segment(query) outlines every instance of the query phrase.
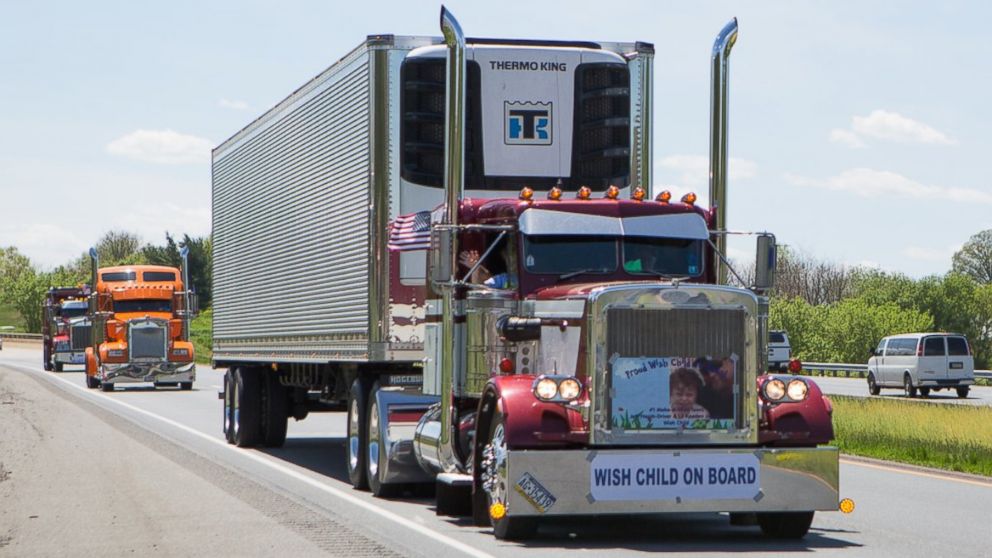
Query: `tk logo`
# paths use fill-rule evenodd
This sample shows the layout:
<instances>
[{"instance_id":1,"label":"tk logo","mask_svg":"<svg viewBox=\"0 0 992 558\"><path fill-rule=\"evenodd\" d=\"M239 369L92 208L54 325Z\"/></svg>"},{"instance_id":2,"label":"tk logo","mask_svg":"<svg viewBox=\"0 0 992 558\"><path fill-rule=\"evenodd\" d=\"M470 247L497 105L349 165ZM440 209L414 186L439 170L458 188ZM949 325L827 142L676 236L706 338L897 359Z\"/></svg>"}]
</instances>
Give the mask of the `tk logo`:
<instances>
[{"instance_id":1,"label":"tk logo","mask_svg":"<svg viewBox=\"0 0 992 558\"><path fill-rule=\"evenodd\" d=\"M510 102L504 102L505 124L505 143L509 145L551 145L553 141L552 134L552 103Z\"/></svg>"}]
</instances>

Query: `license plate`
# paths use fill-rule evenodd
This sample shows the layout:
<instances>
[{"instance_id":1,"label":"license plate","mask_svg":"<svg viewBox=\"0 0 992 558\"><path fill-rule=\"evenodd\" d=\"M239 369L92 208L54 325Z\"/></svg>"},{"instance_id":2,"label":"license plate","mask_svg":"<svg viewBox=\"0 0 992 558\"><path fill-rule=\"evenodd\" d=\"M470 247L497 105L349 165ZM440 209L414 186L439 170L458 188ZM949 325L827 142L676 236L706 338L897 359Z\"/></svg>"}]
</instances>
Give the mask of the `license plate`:
<instances>
[{"instance_id":1,"label":"license plate","mask_svg":"<svg viewBox=\"0 0 992 558\"><path fill-rule=\"evenodd\" d=\"M515 488L518 492L540 512L544 513L556 503L556 498L534 477L529 473L525 473L516 483Z\"/></svg>"},{"instance_id":2,"label":"license plate","mask_svg":"<svg viewBox=\"0 0 992 558\"><path fill-rule=\"evenodd\" d=\"M950 365L950 369L963 369L963 363L961 362L951 362Z\"/></svg>"}]
</instances>

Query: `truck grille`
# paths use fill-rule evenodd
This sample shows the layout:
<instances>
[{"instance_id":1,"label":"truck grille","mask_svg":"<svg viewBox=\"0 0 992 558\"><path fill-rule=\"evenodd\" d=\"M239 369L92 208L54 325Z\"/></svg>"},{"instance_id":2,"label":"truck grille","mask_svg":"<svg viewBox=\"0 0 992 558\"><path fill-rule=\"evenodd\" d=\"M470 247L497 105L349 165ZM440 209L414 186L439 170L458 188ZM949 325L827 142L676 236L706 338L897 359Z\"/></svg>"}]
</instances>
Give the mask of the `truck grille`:
<instances>
[{"instance_id":1,"label":"truck grille","mask_svg":"<svg viewBox=\"0 0 992 558\"><path fill-rule=\"evenodd\" d=\"M687 428L702 430L734 430L743 424L743 382L746 376L743 361L746 349L747 313L742 309L671 309L622 307L607 309L607 332L608 384L611 393L607 411L613 428L660 432ZM677 417L672 391L680 384L696 384L695 406L679 408ZM721 372L721 365L733 369Z\"/></svg>"},{"instance_id":2,"label":"truck grille","mask_svg":"<svg viewBox=\"0 0 992 558\"><path fill-rule=\"evenodd\" d=\"M143 321L130 324L129 345L131 359L151 358L164 360L166 356L166 327L159 323L148 321Z\"/></svg>"},{"instance_id":3,"label":"truck grille","mask_svg":"<svg viewBox=\"0 0 992 558\"><path fill-rule=\"evenodd\" d=\"M84 324L72 325L70 331L71 347L73 351L78 351L85 350L91 343L91 323L82 323Z\"/></svg>"}]
</instances>

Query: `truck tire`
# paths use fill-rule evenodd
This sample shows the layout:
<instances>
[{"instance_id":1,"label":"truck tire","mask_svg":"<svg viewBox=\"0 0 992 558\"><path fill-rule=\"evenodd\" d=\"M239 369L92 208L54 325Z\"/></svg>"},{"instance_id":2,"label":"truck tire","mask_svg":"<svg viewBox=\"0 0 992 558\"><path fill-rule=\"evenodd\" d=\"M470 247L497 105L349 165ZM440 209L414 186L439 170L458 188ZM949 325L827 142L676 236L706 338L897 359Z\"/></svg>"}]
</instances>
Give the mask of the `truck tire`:
<instances>
[{"instance_id":1,"label":"truck tire","mask_svg":"<svg viewBox=\"0 0 992 558\"><path fill-rule=\"evenodd\" d=\"M931 391L929 387L921 387L920 386L919 391L920 396L924 398L928 398L930 395L930 391Z\"/></svg>"},{"instance_id":2,"label":"truck tire","mask_svg":"<svg viewBox=\"0 0 992 558\"><path fill-rule=\"evenodd\" d=\"M384 446L381 442L382 438L382 425L379 419L379 410L376 395L380 388L379 383L375 382L369 393L367 404L366 431L368 440L365 447L368 486L370 491L374 496L383 498L395 496L398 492L399 485L382 483L381 475L385 469L381 466L386 458Z\"/></svg>"},{"instance_id":3,"label":"truck tire","mask_svg":"<svg viewBox=\"0 0 992 558\"><path fill-rule=\"evenodd\" d=\"M106 392L113 392L114 390L114 384L110 382L100 382L99 385L101 391Z\"/></svg>"},{"instance_id":4,"label":"truck tire","mask_svg":"<svg viewBox=\"0 0 992 558\"><path fill-rule=\"evenodd\" d=\"M178 385L179 389L183 391L191 391L193 386L193 382L180 382Z\"/></svg>"},{"instance_id":5,"label":"truck tire","mask_svg":"<svg viewBox=\"0 0 992 558\"><path fill-rule=\"evenodd\" d=\"M258 368L246 367L239 367L235 370L234 377L236 384L232 422L234 442L238 447L252 447L260 441L261 419L260 375Z\"/></svg>"},{"instance_id":6,"label":"truck tire","mask_svg":"<svg viewBox=\"0 0 992 558\"><path fill-rule=\"evenodd\" d=\"M64 363L60 362L55 362L54 367L54 371L57 372L63 372L64 367Z\"/></svg>"},{"instance_id":7,"label":"truck tire","mask_svg":"<svg viewBox=\"0 0 992 558\"><path fill-rule=\"evenodd\" d=\"M224 391L223 408L223 433L228 443L234 443L233 430L233 403L235 387L233 380L233 369L228 369L224 375L224 383L223 387Z\"/></svg>"},{"instance_id":8,"label":"truck tire","mask_svg":"<svg viewBox=\"0 0 992 558\"><path fill-rule=\"evenodd\" d=\"M366 410L368 399L368 391L367 382L361 377L355 379L351 386L348 401L346 452L346 465L350 482L354 488L361 490L368 488L366 457L367 453L365 450L368 438L367 431Z\"/></svg>"},{"instance_id":9,"label":"truck tire","mask_svg":"<svg viewBox=\"0 0 992 558\"><path fill-rule=\"evenodd\" d=\"M495 503L501 503L506 510L511 482L508 476L508 466L506 462L507 448L505 437L504 416L498 410L493 417L481 460L483 485L487 500L487 510ZM505 515L499 519L491 519L494 536L502 540L523 540L533 536L537 529L537 519L533 517L512 517Z\"/></svg>"},{"instance_id":10,"label":"truck tire","mask_svg":"<svg viewBox=\"0 0 992 558\"><path fill-rule=\"evenodd\" d=\"M289 405L287 389L280 383L277 373L273 371L267 371L262 382L263 393L262 404L262 444L267 447L281 447L285 444L288 422L288 409Z\"/></svg>"},{"instance_id":11,"label":"truck tire","mask_svg":"<svg viewBox=\"0 0 992 558\"><path fill-rule=\"evenodd\" d=\"M958 398L967 398L968 395L970 390L969 386L961 386L956 388L956 390Z\"/></svg>"},{"instance_id":12,"label":"truck tire","mask_svg":"<svg viewBox=\"0 0 992 558\"><path fill-rule=\"evenodd\" d=\"M911 398L915 398L917 395L917 388L913 385L912 380L908 373L904 375L904 393L906 397Z\"/></svg>"},{"instance_id":13,"label":"truck tire","mask_svg":"<svg viewBox=\"0 0 992 558\"><path fill-rule=\"evenodd\" d=\"M870 395L876 396L880 394L880 388L877 383L875 379L874 374L869 373L867 380L868 386L868 390Z\"/></svg>"},{"instance_id":14,"label":"truck tire","mask_svg":"<svg viewBox=\"0 0 992 558\"><path fill-rule=\"evenodd\" d=\"M769 537L781 539L796 539L803 538L808 532L814 516L814 511L807 512L781 512L757 513L757 521L763 533Z\"/></svg>"},{"instance_id":15,"label":"truck tire","mask_svg":"<svg viewBox=\"0 0 992 558\"><path fill-rule=\"evenodd\" d=\"M85 376L86 386L88 389L95 389L99 387L100 383L98 379L94 376L86 374Z\"/></svg>"}]
</instances>

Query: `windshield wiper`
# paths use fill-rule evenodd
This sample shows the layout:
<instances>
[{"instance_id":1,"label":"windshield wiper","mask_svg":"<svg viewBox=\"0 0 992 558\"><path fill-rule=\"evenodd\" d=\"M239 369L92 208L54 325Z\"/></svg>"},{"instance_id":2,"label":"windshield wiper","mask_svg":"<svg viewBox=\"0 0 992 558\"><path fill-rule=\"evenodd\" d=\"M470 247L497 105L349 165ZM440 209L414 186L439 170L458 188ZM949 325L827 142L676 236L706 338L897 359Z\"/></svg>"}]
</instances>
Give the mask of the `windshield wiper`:
<instances>
[{"instance_id":1,"label":"windshield wiper","mask_svg":"<svg viewBox=\"0 0 992 558\"><path fill-rule=\"evenodd\" d=\"M559 276L558 280L565 280L582 274L593 273L608 273L610 270L606 268L587 268L566 273Z\"/></svg>"}]
</instances>

